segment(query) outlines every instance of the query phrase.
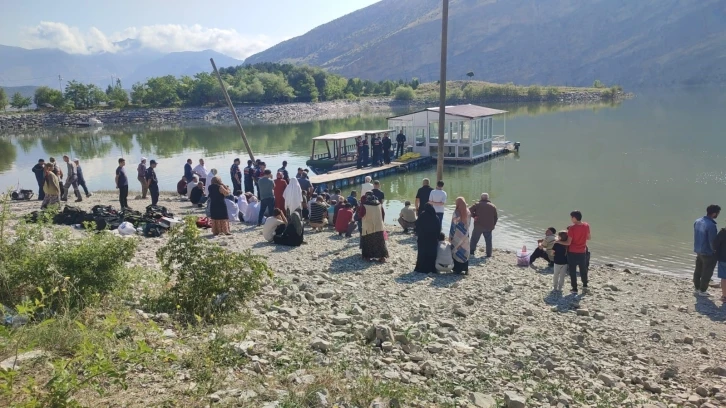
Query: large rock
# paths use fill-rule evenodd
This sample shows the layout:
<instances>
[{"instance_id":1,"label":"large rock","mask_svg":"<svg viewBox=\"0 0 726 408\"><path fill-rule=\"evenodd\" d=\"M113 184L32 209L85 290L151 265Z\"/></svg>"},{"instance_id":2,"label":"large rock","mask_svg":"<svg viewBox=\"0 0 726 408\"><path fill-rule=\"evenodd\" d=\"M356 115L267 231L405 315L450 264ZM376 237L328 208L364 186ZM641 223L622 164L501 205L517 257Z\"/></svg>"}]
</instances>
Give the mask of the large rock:
<instances>
[{"instance_id":1,"label":"large rock","mask_svg":"<svg viewBox=\"0 0 726 408\"><path fill-rule=\"evenodd\" d=\"M508 391L504 393L505 395L505 403L507 408L526 408L526 398L512 391Z\"/></svg>"},{"instance_id":2,"label":"large rock","mask_svg":"<svg viewBox=\"0 0 726 408\"><path fill-rule=\"evenodd\" d=\"M496 408L496 400L490 395L485 394L477 392L471 392L468 396L469 401L476 407L481 408Z\"/></svg>"},{"instance_id":3,"label":"large rock","mask_svg":"<svg viewBox=\"0 0 726 408\"><path fill-rule=\"evenodd\" d=\"M310 347L314 350L325 352L329 351L331 348L331 343L322 339L318 338L314 338L310 343Z\"/></svg>"},{"instance_id":4,"label":"large rock","mask_svg":"<svg viewBox=\"0 0 726 408\"><path fill-rule=\"evenodd\" d=\"M12 356L6 359L0 363L0 367L7 370L13 369L18 370L20 366L20 364L29 361L45 356L47 354L41 350L34 350L23 353L21 353L16 356Z\"/></svg>"}]
</instances>

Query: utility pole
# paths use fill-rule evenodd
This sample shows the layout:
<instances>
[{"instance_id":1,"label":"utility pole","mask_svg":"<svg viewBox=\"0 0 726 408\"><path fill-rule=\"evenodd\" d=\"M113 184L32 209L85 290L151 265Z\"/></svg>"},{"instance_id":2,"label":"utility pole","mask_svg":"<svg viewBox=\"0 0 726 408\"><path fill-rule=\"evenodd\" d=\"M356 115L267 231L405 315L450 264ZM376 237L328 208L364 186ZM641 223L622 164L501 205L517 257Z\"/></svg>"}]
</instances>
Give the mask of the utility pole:
<instances>
[{"instance_id":1,"label":"utility pole","mask_svg":"<svg viewBox=\"0 0 726 408\"><path fill-rule=\"evenodd\" d=\"M440 94L438 132L437 167L437 182L443 180L444 150L444 138L446 127L446 114L445 110L446 100L446 87L447 47L448 15L448 10L449 0L443 0L442 17L441 53L440 74Z\"/></svg>"},{"instance_id":2,"label":"utility pole","mask_svg":"<svg viewBox=\"0 0 726 408\"><path fill-rule=\"evenodd\" d=\"M59 89L61 93L63 93L62 84L62 78L60 74L58 75L59 85Z\"/></svg>"},{"instance_id":3,"label":"utility pole","mask_svg":"<svg viewBox=\"0 0 726 408\"><path fill-rule=\"evenodd\" d=\"M249 144L244 130L234 107L222 80L221 76L218 71L215 63L212 57L210 61L219 82L220 86L227 103L232 113L234 119L237 125L244 143L247 151L251 160L254 162L255 160L252 150Z\"/></svg>"}]
</instances>

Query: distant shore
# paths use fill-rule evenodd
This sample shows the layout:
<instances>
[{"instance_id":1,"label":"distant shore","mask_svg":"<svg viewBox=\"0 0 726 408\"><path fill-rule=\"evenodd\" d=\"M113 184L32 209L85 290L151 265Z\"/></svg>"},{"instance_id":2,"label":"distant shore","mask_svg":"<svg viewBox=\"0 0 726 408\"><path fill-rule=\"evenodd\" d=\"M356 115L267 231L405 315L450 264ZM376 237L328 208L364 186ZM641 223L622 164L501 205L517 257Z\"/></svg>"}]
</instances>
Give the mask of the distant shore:
<instances>
[{"instance_id":1,"label":"distant shore","mask_svg":"<svg viewBox=\"0 0 726 408\"><path fill-rule=\"evenodd\" d=\"M180 108L145 108L88 110L65 113L58 111L36 111L20 113L0 114L0 132L5 131L59 127L72 127L91 118L97 118L105 125L200 123L219 124L230 124L234 123L231 113L227 107L184 107ZM401 101L390 98L365 98L358 100L341 100L311 103L295 103L264 105L236 105L237 114L243 122L291 123L347 117L355 114L388 112L425 106L433 106L438 104L437 100L417 99L409 101ZM584 90L574 90L560 93L555 100L534 100L525 96L505 98L501 100L475 101L451 101L452 104L467 103L526 103L549 102L568 104L599 102L603 100L601 93ZM615 99L619 100L629 97L628 93L619 93Z\"/></svg>"}]
</instances>

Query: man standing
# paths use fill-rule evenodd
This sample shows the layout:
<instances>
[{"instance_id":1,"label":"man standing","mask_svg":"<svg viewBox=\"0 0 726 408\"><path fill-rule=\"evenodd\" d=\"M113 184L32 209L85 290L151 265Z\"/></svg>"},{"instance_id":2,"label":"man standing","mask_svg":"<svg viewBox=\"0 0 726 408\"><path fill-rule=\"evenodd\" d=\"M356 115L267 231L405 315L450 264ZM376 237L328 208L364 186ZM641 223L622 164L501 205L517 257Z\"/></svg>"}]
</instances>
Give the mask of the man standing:
<instances>
[{"instance_id":1,"label":"man standing","mask_svg":"<svg viewBox=\"0 0 726 408\"><path fill-rule=\"evenodd\" d=\"M230 173L232 181L233 187L233 194L238 191L242 190L242 172L240 168L241 162L239 158L235 158L233 164L230 169Z\"/></svg>"},{"instance_id":2,"label":"man standing","mask_svg":"<svg viewBox=\"0 0 726 408\"><path fill-rule=\"evenodd\" d=\"M567 255L568 269L570 276L572 289L570 293L577 294L577 268L579 267L584 292L588 290L588 269L589 263L587 251L587 242L591 238L589 225L582 221L582 215L580 211L573 211L570 214L573 225L568 227L568 239L565 241L558 241L558 243L568 247ZM715 226L714 228L714 238L715 236ZM713 266L710 271L713 272Z\"/></svg>"},{"instance_id":3,"label":"man standing","mask_svg":"<svg viewBox=\"0 0 726 408\"><path fill-rule=\"evenodd\" d=\"M62 201L67 201L68 197L68 190L72 185L76 198L75 202L82 202L82 197L79 188L76 166L70 159L67 155L64 155L63 158L67 165L67 170L66 181L64 185L64 192L61 198Z\"/></svg>"},{"instance_id":4,"label":"man standing","mask_svg":"<svg viewBox=\"0 0 726 408\"><path fill-rule=\"evenodd\" d=\"M428 202L431 203L435 210L440 223L441 228L442 224L447 197L447 193L443 189L444 185L444 181L437 181L436 189L431 191Z\"/></svg>"},{"instance_id":5,"label":"man standing","mask_svg":"<svg viewBox=\"0 0 726 408\"><path fill-rule=\"evenodd\" d=\"M254 174L254 180L256 185L257 183L257 195L261 200L260 193L259 180L266 177L264 177L266 169L266 163L258 160L257 167Z\"/></svg>"},{"instance_id":6,"label":"man standing","mask_svg":"<svg viewBox=\"0 0 726 408\"><path fill-rule=\"evenodd\" d=\"M253 178L254 172L253 161L248 159L247 165L244 169L244 192L246 193L248 192L254 194L254 183Z\"/></svg>"},{"instance_id":7,"label":"man standing","mask_svg":"<svg viewBox=\"0 0 726 408\"><path fill-rule=\"evenodd\" d=\"M269 210L269 215L271 216L274 210L275 203L274 194L274 183L272 179L272 170L266 169L258 181L258 186L260 202L260 211L258 217L258 226L262 226L262 220L266 210Z\"/></svg>"},{"instance_id":8,"label":"man standing","mask_svg":"<svg viewBox=\"0 0 726 408\"><path fill-rule=\"evenodd\" d=\"M79 186L82 187L87 198L90 198L93 194L89 192L83 173L82 169L79 162L79 159L75 158L73 160L74 164L75 162Z\"/></svg>"},{"instance_id":9,"label":"man standing","mask_svg":"<svg viewBox=\"0 0 726 408\"><path fill-rule=\"evenodd\" d=\"M486 248L486 257L491 257L493 249L492 240L492 232L495 228L498 218L497 208L490 202L488 193L482 193L479 202L471 206L469 210L474 221L474 225L470 243L470 255L474 256L477 245L482 235L484 236Z\"/></svg>"},{"instance_id":10,"label":"man standing","mask_svg":"<svg viewBox=\"0 0 726 408\"><path fill-rule=\"evenodd\" d=\"M44 182L43 187L44 193L44 199L41 205L41 210L45 209L52 205L60 205L60 183L59 179L54 172L54 164L50 163L46 163L44 169Z\"/></svg>"},{"instance_id":11,"label":"man standing","mask_svg":"<svg viewBox=\"0 0 726 408\"><path fill-rule=\"evenodd\" d=\"M282 173L284 181L289 184L289 174L286 168L288 164L287 161L283 161L282 163L282 167L277 170L278 173Z\"/></svg>"},{"instance_id":12,"label":"man standing","mask_svg":"<svg viewBox=\"0 0 726 408\"><path fill-rule=\"evenodd\" d=\"M425 204L429 202L430 195L433 190L430 186L430 181L427 177L422 180L422 187L419 188L415 200L415 207L417 215L420 216L422 211Z\"/></svg>"},{"instance_id":13,"label":"man standing","mask_svg":"<svg viewBox=\"0 0 726 408\"><path fill-rule=\"evenodd\" d=\"M115 181L116 187L119 191L119 202L122 211L128 208L127 198L128 196L128 180L125 169L125 159L121 158L118 161L119 166L117 167L116 172Z\"/></svg>"},{"instance_id":14,"label":"man standing","mask_svg":"<svg viewBox=\"0 0 726 408\"><path fill-rule=\"evenodd\" d=\"M383 160L385 164L390 164L391 160L390 156L391 152L392 143L390 138L388 134L386 133L383 137L382 141L383 155Z\"/></svg>"},{"instance_id":15,"label":"man standing","mask_svg":"<svg viewBox=\"0 0 726 408\"><path fill-rule=\"evenodd\" d=\"M376 166L376 167L381 165L382 151L383 152L381 139L376 135L374 135L371 141L371 145L373 157L373 162L372 166Z\"/></svg>"},{"instance_id":16,"label":"man standing","mask_svg":"<svg viewBox=\"0 0 726 408\"><path fill-rule=\"evenodd\" d=\"M146 175L147 165L146 166L147 159L143 156L137 168L137 178L141 185L142 191L142 199L146 199L147 194L148 190L148 184L146 179Z\"/></svg>"},{"instance_id":17,"label":"man standing","mask_svg":"<svg viewBox=\"0 0 726 408\"><path fill-rule=\"evenodd\" d=\"M382 205L384 201L384 194L380 189L381 186L379 181L375 180L374 182L373 180L373 188L374 189L370 190L380 203Z\"/></svg>"},{"instance_id":18,"label":"man standing","mask_svg":"<svg viewBox=\"0 0 726 408\"><path fill-rule=\"evenodd\" d=\"M307 176L307 175L302 168L298 168L298 174L296 177L299 183L300 187L306 198L309 197L310 194L312 190L312 185L309 180Z\"/></svg>"},{"instance_id":19,"label":"man standing","mask_svg":"<svg viewBox=\"0 0 726 408\"><path fill-rule=\"evenodd\" d=\"M712 296L708 292L708 287L712 277L717 261L716 255L714 249L714 242L718 233L715 219L719 216L721 208L717 205L709 205L706 210L707 214L694 222L694 251L696 254L696 263L693 278L694 290L694 294L704 297Z\"/></svg>"},{"instance_id":20,"label":"man standing","mask_svg":"<svg viewBox=\"0 0 726 408\"><path fill-rule=\"evenodd\" d=\"M44 159L39 159L37 165L33 166L32 171L35 175L39 190L38 195L38 200L42 201L44 199L45 195L43 187L45 182L45 163Z\"/></svg>"},{"instance_id":21,"label":"man standing","mask_svg":"<svg viewBox=\"0 0 726 408\"><path fill-rule=\"evenodd\" d=\"M362 137L358 136L355 138L356 144L357 159L356 166L359 170L360 169L364 166L362 165L363 161L363 142Z\"/></svg>"},{"instance_id":22,"label":"man standing","mask_svg":"<svg viewBox=\"0 0 726 408\"><path fill-rule=\"evenodd\" d=\"M157 164L156 160L151 160L148 168L145 174L145 179L147 183L149 192L151 196L151 205L158 205L159 193L158 180L155 171Z\"/></svg>"},{"instance_id":23,"label":"man standing","mask_svg":"<svg viewBox=\"0 0 726 408\"><path fill-rule=\"evenodd\" d=\"M184 167L184 176L186 180L188 185L193 181L193 178L194 174L192 168L192 163L193 163L192 159L187 159L186 163Z\"/></svg>"},{"instance_id":24,"label":"man standing","mask_svg":"<svg viewBox=\"0 0 726 408\"><path fill-rule=\"evenodd\" d=\"M397 146L396 151L396 157L399 157L403 155L406 141L406 137L403 131L402 127L401 130L397 136L396 137Z\"/></svg>"},{"instance_id":25,"label":"man standing","mask_svg":"<svg viewBox=\"0 0 726 408\"><path fill-rule=\"evenodd\" d=\"M372 191L373 187L375 186L371 183L372 179L370 176L366 176L364 180L364 182L361 187L361 197L365 197L367 192Z\"/></svg>"},{"instance_id":26,"label":"man standing","mask_svg":"<svg viewBox=\"0 0 726 408\"><path fill-rule=\"evenodd\" d=\"M198 176L199 181L205 184L206 185L207 176L208 172L205 166L205 163L203 159L199 159L199 163L198 165L194 167L193 172L194 173Z\"/></svg>"}]
</instances>

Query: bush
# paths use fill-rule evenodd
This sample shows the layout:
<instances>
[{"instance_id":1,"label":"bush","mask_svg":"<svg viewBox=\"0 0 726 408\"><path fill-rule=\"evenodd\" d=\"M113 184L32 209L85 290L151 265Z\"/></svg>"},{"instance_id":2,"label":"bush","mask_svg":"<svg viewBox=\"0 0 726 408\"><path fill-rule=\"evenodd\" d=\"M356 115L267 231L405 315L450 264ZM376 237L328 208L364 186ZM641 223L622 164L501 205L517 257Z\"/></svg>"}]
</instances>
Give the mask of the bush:
<instances>
[{"instance_id":1,"label":"bush","mask_svg":"<svg viewBox=\"0 0 726 408\"><path fill-rule=\"evenodd\" d=\"M559 89L555 87L548 87L546 90L546 95L547 99L556 99L559 97L560 93Z\"/></svg>"},{"instance_id":2,"label":"bush","mask_svg":"<svg viewBox=\"0 0 726 408\"><path fill-rule=\"evenodd\" d=\"M21 221L14 229L15 233L11 235L9 224L9 205L7 195L3 195L0 202L0 303L11 306L19 304L25 300L38 298L38 294L47 296L43 305L55 313L65 310L78 310L115 289L125 264L134 255L137 243L136 239L126 239L112 235L109 231L95 232L85 231L80 239L72 237L68 229L48 228L48 219L41 219L38 224L27 224Z\"/></svg>"},{"instance_id":3,"label":"bush","mask_svg":"<svg viewBox=\"0 0 726 408\"><path fill-rule=\"evenodd\" d=\"M464 94L461 89L455 88L453 89L449 89L447 92L446 102L454 103L458 102L463 98Z\"/></svg>"},{"instance_id":4,"label":"bush","mask_svg":"<svg viewBox=\"0 0 726 408\"><path fill-rule=\"evenodd\" d=\"M408 86L399 86L397 89L396 87L394 99L397 100L413 100L415 95L413 88L412 88Z\"/></svg>"},{"instance_id":5,"label":"bush","mask_svg":"<svg viewBox=\"0 0 726 408\"><path fill-rule=\"evenodd\" d=\"M527 94L528 98L538 100L540 99L542 94L542 90L540 86L536 85L535 85L528 87L527 92Z\"/></svg>"},{"instance_id":6,"label":"bush","mask_svg":"<svg viewBox=\"0 0 726 408\"><path fill-rule=\"evenodd\" d=\"M253 255L248 251L241 253L230 252L217 245L201 241L195 217L187 217L181 225L170 230L167 243L157 251L157 256L171 288L166 296L159 300L159 306L169 311L176 310L202 321L212 321L235 311L260 289L265 276L271 277L272 273L263 258Z\"/></svg>"}]
</instances>

